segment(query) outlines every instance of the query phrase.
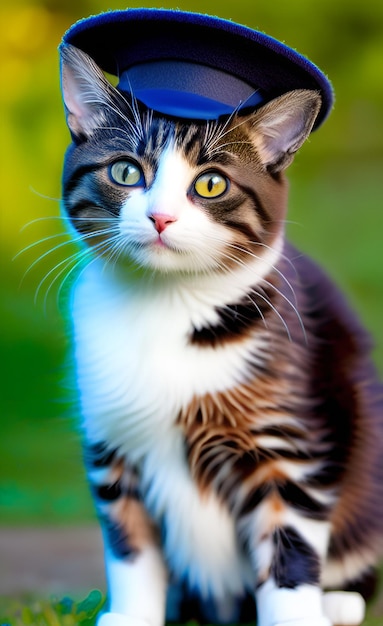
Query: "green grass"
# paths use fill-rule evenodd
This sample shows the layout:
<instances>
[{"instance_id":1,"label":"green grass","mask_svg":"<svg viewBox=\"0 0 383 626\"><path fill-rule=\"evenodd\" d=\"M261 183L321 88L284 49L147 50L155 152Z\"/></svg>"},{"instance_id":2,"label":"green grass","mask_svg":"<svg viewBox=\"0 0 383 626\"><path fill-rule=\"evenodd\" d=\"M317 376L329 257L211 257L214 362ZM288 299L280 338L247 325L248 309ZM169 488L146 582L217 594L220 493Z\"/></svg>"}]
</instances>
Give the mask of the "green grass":
<instances>
[{"instance_id":1,"label":"green grass","mask_svg":"<svg viewBox=\"0 0 383 626\"><path fill-rule=\"evenodd\" d=\"M68 597L61 600L38 600L34 599L28 601L0 599L0 626L94 626L96 621L96 616L101 609L104 603L104 599L102 595L99 591L92 591L85 600L77 602ZM371 610L362 626L381 626L382 622L381 617L374 616ZM190 622L190 626L194 623Z\"/></svg>"},{"instance_id":2,"label":"green grass","mask_svg":"<svg viewBox=\"0 0 383 626\"><path fill-rule=\"evenodd\" d=\"M99 591L92 591L85 600L78 602L68 597L61 600L43 600L31 599L28 601L0 599L0 626L94 626L96 617L102 606L105 600Z\"/></svg>"}]
</instances>

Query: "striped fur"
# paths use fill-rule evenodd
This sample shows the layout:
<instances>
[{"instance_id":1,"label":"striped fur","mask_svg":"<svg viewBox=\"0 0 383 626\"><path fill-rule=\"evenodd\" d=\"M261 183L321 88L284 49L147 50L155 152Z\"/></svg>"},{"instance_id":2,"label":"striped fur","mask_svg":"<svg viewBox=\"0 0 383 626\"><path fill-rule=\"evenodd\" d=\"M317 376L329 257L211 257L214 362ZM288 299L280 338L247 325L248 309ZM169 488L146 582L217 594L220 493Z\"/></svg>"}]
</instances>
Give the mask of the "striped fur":
<instances>
[{"instance_id":1,"label":"striped fur","mask_svg":"<svg viewBox=\"0 0 383 626\"><path fill-rule=\"evenodd\" d=\"M296 91L273 101L248 117L233 117L219 123L187 124L153 115L112 88L91 60L73 47L62 48L64 99L73 142L67 153L63 179L65 212L76 235L85 245L78 259L87 261L72 289L72 318L87 471L104 535L110 599L110 610L100 618L100 626L161 626L166 618L204 620L220 623L254 619L257 604L259 626L328 626L342 614L350 625L362 621L363 604L359 596L332 596L322 603L322 589L351 589L368 577L382 548L383 478L383 427L382 390L370 361L369 339L335 287L317 267L283 240L287 187L283 171L311 129L319 104L317 94ZM225 194L206 199L196 192L195 180L208 172L217 172L228 181ZM142 173L130 187L113 180L111 165L126 160Z\"/></svg>"}]
</instances>

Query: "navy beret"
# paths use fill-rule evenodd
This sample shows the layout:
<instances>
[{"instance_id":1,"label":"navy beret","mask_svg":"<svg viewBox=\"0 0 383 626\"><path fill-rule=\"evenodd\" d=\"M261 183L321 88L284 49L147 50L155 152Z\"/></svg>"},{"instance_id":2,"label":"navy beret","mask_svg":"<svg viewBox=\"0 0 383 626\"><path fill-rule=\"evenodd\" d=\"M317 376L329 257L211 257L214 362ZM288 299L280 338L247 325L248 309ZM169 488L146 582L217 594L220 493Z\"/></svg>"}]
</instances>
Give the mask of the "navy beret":
<instances>
[{"instance_id":1,"label":"navy beret","mask_svg":"<svg viewBox=\"0 0 383 626\"><path fill-rule=\"evenodd\" d=\"M322 103L314 128L322 123L331 109L333 100L332 87L325 75L312 63L294 50L265 34L227 20L196 13L161 9L130 9L107 12L81 20L73 25L64 35L63 42L78 47L92 57L102 70L119 77L119 90L132 92L137 99L160 113L191 119L214 119L241 109L248 111L288 91L296 89L310 89L320 91Z\"/></svg>"}]
</instances>

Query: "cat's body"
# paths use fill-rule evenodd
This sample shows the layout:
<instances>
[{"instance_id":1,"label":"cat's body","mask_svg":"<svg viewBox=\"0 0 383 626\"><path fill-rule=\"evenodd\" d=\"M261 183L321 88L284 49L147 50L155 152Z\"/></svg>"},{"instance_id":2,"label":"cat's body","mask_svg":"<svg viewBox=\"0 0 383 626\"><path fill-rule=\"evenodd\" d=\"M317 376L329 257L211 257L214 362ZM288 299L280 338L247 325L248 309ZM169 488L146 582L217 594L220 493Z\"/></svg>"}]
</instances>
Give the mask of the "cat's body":
<instances>
[{"instance_id":1,"label":"cat's body","mask_svg":"<svg viewBox=\"0 0 383 626\"><path fill-rule=\"evenodd\" d=\"M64 97L74 141L67 155L64 173L64 208L74 227L95 252L74 286L72 308L77 375L85 439L86 464L104 534L111 606L100 624L161 626L165 617L166 587L170 587L167 616L175 619L196 617L218 622L255 618L256 597L259 626L326 626L333 622L359 624L363 611L359 596L350 595L345 602L331 596L323 607L321 587L343 589L367 576L382 545L383 433L382 398L369 357L370 342L334 287L316 266L284 241L287 186L282 172L311 129L318 109L318 94L302 91L285 95L245 118L234 116L219 125L176 122L138 108L110 87L87 57L69 46L62 48Z\"/></svg>"}]
</instances>

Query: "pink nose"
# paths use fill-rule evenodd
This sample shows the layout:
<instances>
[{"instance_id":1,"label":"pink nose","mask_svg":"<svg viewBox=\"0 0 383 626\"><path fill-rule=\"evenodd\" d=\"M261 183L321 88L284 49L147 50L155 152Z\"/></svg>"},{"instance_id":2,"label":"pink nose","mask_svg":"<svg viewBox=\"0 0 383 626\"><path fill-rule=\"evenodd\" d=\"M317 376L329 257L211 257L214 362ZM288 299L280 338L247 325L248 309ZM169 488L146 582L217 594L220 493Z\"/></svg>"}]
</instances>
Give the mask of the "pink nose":
<instances>
[{"instance_id":1,"label":"pink nose","mask_svg":"<svg viewBox=\"0 0 383 626\"><path fill-rule=\"evenodd\" d=\"M152 221L157 232L160 234L173 222L177 221L176 217L170 215L158 213L152 213L148 218Z\"/></svg>"}]
</instances>

